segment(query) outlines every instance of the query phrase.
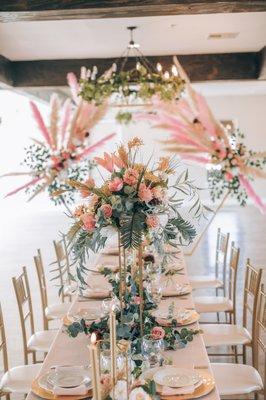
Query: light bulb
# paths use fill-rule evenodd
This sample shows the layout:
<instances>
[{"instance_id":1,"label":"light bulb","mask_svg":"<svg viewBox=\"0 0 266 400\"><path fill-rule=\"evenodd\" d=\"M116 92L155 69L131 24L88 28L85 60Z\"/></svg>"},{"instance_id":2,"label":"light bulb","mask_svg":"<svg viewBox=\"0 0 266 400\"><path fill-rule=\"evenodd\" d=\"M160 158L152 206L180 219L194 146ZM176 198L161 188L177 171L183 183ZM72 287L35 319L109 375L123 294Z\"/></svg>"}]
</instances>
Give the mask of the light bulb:
<instances>
[{"instance_id":1,"label":"light bulb","mask_svg":"<svg viewBox=\"0 0 266 400\"><path fill-rule=\"evenodd\" d=\"M168 71L165 71L164 76L164 77L167 81L170 77L170 75Z\"/></svg>"},{"instance_id":2,"label":"light bulb","mask_svg":"<svg viewBox=\"0 0 266 400\"><path fill-rule=\"evenodd\" d=\"M162 65L159 63L157 63L156 67L158 72L161 72L162 70Z\"/></svg>"},{"instance_id":3,"label":"light bulb","mask_svg":"<svg viewBox=\"0 0 266 400\"><path fill-rule=\"evenodd\" d=\"M141 66L141 65L138 61L136 64L136 69L139 70L140 70Z\"/></svg>"},{"instance_id":4,"label":"light bulb","mask_svg":"<svg viewBox=\"0 0 266 400\"><path fill-rule=\"evenodd\" d=\"M172 69L171 67L172 73L175 77L176 76L178 75L178 71L176 66L174 65L172 65Z\"/></svg>"}]
</instances>

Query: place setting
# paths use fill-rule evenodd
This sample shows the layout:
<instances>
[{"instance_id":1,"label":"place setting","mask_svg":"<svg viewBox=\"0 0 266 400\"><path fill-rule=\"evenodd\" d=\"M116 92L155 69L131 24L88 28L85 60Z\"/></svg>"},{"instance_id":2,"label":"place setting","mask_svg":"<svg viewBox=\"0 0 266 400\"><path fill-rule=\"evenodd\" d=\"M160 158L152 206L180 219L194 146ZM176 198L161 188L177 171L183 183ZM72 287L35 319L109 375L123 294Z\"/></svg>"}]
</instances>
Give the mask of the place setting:
<instances>
[{"instance_id":1,"label":"place setting","mask_svg":"<svg viewBox=\"0 0 266 400\"><path fill-rule=\"evenodd\" d=\"M92 383L90 367L89 365L85 366L66 366L55 366L50 368L48 372L42 374L32 382L32 391L40 397L49 400L54 400L58 398L63 399L69 399L78 400L86 398L92 395Z\"/></svg>"},{"instance_id":2,"label":"place setting","mask_svg":"<svg viewBox=\"0 0 266 400\"><path fill-rule=\"evenodd\" d=\"M176 306L173 301L167 308L163 305L157 309L152 312L152 314L156 319L157 322L162 326L171 326L174 320L177 326L185 326L190 325L195 323L199 320L200 316L194 309L189 309L183 308Z\"/></svg>"}]
</instances>

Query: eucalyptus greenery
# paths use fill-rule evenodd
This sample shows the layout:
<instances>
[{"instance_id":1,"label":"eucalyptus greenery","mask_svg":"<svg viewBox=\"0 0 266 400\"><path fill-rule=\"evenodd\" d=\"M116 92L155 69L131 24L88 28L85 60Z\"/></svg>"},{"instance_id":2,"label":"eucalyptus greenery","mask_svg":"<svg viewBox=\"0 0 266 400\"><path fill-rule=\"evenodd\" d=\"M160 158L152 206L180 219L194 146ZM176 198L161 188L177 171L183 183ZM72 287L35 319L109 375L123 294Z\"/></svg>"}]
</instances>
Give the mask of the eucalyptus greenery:
<instances>
[{"instance_id":1,"label":"eucalyptus greenery","mask_svg":"<svg viewBox=\"0 0 266 400\"><path fill-rule=\"evenodd\" d=\"M154 95L158 96L161 100L167 101L171 101L179 98L185 83L179 76L171 75L167 77L160 73L156 72L148 71L146 67L140 64L139 64L137 68L125 71L126 70L116 71L116 68L112 68L97 78L97 73L93 73L89 75L88 79L82 79L80 83L81 87L80 96L85 100L89 102L94 102L98 105L103 103L112 96L114 96L114 100L122 101L128 105L132 100L137 99L144 101L151 99Z\"/></svg>"}]
</instances>

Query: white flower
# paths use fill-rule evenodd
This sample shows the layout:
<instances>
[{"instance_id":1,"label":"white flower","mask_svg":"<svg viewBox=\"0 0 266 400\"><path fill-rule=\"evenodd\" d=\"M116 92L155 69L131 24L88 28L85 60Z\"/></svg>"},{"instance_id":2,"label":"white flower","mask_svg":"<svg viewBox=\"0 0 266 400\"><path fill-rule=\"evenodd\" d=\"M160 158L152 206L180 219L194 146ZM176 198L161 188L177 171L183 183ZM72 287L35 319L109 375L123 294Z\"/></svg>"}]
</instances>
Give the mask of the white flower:
<instances>
[{"instance_id":1,"label":"white flower","mask_svg":"<svg viewBox=\"0 0 266 400\"><path fill-rule=\"evenodd\" d=\"M147 392L146 393L142 387L138 387L134 389L133 389L130 394L129 396L129 400L151 400L151 398Z\"/></svg>"}]
</instances>

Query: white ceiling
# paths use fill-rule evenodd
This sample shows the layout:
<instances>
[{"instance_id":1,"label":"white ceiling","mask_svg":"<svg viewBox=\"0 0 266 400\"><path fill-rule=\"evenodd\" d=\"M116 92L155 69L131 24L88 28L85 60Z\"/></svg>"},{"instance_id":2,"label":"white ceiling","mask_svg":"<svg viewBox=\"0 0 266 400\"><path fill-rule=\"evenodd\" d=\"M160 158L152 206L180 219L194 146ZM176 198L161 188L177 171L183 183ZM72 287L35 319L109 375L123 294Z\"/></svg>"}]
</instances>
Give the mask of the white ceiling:
<instances>
[{"instance_id":1,"label":"white ceiling","mask_svg":"<svg viewBox=\"0 0 266 400\"><path fill-rule=\"evenodd\" d=\"M233 52L257 51L266 45L266 12L258 13L245 13L171 16L115 19L48 21L4 23L0 24L0 54L12 60L65 59L74 58L111 57L120 56L128 43L128 34L125 29L129 25L137 25L136 41L140 43L142 52L146 55L189 54ZM207 39L210 33L232 33L239 33L235 39Z\"/></svg>"}]
</instances>

